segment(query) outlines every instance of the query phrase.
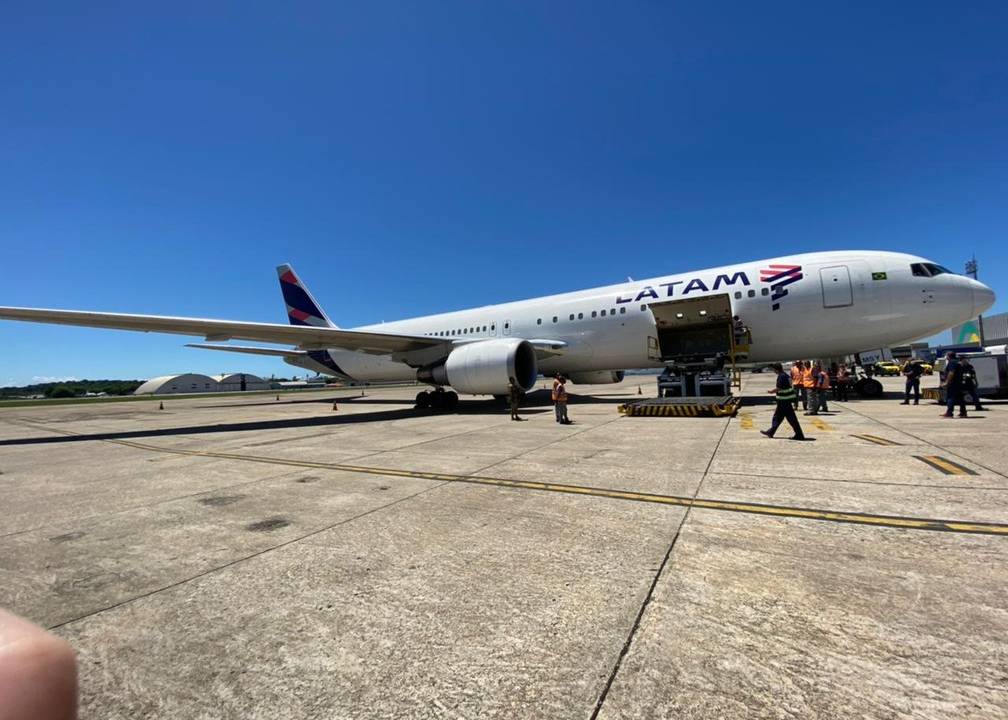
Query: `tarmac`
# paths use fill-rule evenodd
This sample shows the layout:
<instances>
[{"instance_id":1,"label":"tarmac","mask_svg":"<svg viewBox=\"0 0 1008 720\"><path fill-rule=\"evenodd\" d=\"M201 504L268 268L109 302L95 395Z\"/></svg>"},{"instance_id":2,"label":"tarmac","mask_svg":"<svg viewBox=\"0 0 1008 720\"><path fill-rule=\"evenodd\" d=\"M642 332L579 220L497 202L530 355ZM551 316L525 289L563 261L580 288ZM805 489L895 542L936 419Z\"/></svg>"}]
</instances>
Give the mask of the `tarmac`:
<instances>
[{"instance_id":1,"label":"tarmac","mask_svg":"<svg viewBox=\"0 0 1008 720\"><path fill-rule=\"evenodd\" d=\"M830 414L800 418L813 443L763 438L772 411L771 374L744 375L743 403L736 417L622 417L618 405L654 392L654 377L630 376L620 385L572 386L571 426L556 425L546 390L531 393L520 424L490 400L464 400L458 412L415 411L413 387L230 397L165 398L163 402L86 404L0 408L0 603L68 639L79 652L82 718L789 718L1008 718L1008 404L998 401L967 419L941 419L936 404L899 405L900 378L885 379L886 399L830 403Z\"/></svg>"}]
</instances>

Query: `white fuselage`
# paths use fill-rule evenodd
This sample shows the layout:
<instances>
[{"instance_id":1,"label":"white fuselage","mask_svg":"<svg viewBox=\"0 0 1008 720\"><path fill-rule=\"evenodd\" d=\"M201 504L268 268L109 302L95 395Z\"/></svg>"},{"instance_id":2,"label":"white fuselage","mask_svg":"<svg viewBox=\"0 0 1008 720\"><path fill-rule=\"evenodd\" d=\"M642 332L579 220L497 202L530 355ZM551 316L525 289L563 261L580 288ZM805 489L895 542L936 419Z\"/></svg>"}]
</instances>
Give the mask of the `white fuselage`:
<instances>
[{"instance_id":1,"label":"white fuselage","mask_svg":"<svg viewBox=\"0 0 1008 720\"><path fill-rule=\"evenodd\" d=\"M993 293L979 282L947 272L929 277L914 274L910 267L927 259L901 253L869 251L844 251L801 254L745 263L363 327L356 330L448 337L457 343L503 337L566 342L563 354L540 361L540 372L574 372L661 367L649 351L649 339L656 335L656 320L648 304L720 294L729 296L733 314L739 315L751 331L750 362L832 357L906 342L932 335L973 317L993 304ZM416 369L388 357L331 348L325 365L305 357L295 359L294 364L332 375L334 364L345 376L362 381L413 380Z\"/></svg>"}]
</instances>

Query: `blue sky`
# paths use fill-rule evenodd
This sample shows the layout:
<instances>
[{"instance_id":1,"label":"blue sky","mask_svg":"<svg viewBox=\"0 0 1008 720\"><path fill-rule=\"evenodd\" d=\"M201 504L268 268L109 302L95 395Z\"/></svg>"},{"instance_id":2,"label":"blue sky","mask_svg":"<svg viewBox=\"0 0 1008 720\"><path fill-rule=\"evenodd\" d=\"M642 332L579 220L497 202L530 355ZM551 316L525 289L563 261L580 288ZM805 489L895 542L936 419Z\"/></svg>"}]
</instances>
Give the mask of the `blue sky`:
<instances>
[{"instance_id":1,"label":"blue sky","mask_svg":"<svg viewBox=\"0 0 1008 720\"><path fill-rule=\"evenodd\" d=\"M4 267L0 304L72 308L284 322L273 266L290 261L337 324L350 326L799 251L856 247L917 252L956 270L975 251L983 279L1000 294L996 310L1007 309L1008 136L1008 6L1003 3L845 3L824 10L805 3L370 3L103 4L9 3L0 28L0 244ZM169 372L243 370L270 375L294 372L278 360L183 349L185 337L0 322L0 384L25 383L36 377L146 377Z\"/></svg>"}]
</instances>

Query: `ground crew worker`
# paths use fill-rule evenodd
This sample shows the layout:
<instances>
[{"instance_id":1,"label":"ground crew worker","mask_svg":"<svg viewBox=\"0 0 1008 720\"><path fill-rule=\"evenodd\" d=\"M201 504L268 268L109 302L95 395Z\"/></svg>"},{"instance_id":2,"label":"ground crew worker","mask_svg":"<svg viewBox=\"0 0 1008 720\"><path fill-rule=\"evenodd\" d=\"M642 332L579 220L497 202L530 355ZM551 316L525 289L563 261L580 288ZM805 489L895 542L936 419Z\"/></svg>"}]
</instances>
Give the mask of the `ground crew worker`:
<instances>
[{"instance_id":1,"label":"ground crew worker","mask_svg":"<svg viewBox=\"0 0 1008 720\"><path fill-rule=\"evenodd\" d=\"M942 383L946 390L946 412L940 416L948 419L953 417L953 409L958 403L959 409L959 418L967 418L963 385L963 371L954 351L949 351L946 357L947 361L944 378Z\"/></svg>"},{"instance_id":2,"label":"ground crew worker","mask_svg":"<svg viewBox=\"0 0 1008 720\"><path fill-rule=\"evenodd\" d=\"M819 361L817 360L813 373L818 393L819 403L818 411L829 412L828 405L828 398L830 394L831 386L831 382L829 374Z\"/></svg>"},{"instance_id":3,"label":"ground crew worker","mask_svg":"<svg viewBox=\"0 0 1008 720\"><path fill-rule=\"evenodd\" d=\"M751 334L749 329L742 320L739 315L733 315L733 327L734 341L736 346L744 345L748 346L751 342Z\"/></svg>"},{"instance_id":4,"label":"ground crew worker","mask_svg":"<svg viewBox=\"0 0 1008 720\"><path fill-rule=\"evenodd\" d=\"M913 405L918 405L920 397L920 379L923 373L923 368L919 360L909 358L903 365L902 372L906 378L905 391L905 395L901 405L909 405L911 391L913 391L914 397Z\"/></svg>"},{"instance_id":5,"label":"ground crew worker","mask_svg":"<svg viewBox=\"0 0 1008 720\"><path fill-rule=\"evenodd\" d=\"M964 357L961 361L964 394L968 394L973 398L974 406L976 411L983 411L984 409L981 404L978 392L978 383L975 369L972 365L968 358Z\"/></svg>"},{"instance_id":6,"label":"ground crew worker","mask_svg":"<svg viewBox=\"0 0 1008 720\"><path fill-rule=\"evenodd\" d=\"M509 377L509 398L511 414L511 420L518 421L523 420L518 415L518 409L521 398L521 389L518 385L513 377Z\"/></svg>"},{"instance_id":7,"label":"ground crew worker","mask_svg":"<svg viewBox=\"0 0 1008 720\"><path fill-rule=\"evenodd\" d=\"M766 437L773 438L781 423L786 419L794 432L791 440L806 440L796 415L793 403L796 397L796 392L790 378L780 363L776 363L772 366L777 374L776 387L767 392L776 394L776 406L770 429L759 431Z\"/></svg>"},{"instance_id":8,"label":"ground crew worker","mask_svg":"<svg viewBox=\"0 0 1008 720\"><path fill-rule=\"evenodd\" d=\"M556 421L562 424L571 424L567 414L568 395L566 389L566 378L562 375L558 375L554 394Z\"/></svg>"},{"instance_id":9,"label":"ground crew worker","mask_svg":"<svg viewBox=\"0 0 1008 720\"><path fill-rule=\"evenodd\" d=\"M808 410L804 413L807 415L817 415L821 405L825 400L821 389L823 381L819 378L823 373L823 369L817 359L805 378L807 384L808 396Z\"/></svg>"},{"instance_id":10,"label":"ground crew worker","mask_svg":"<svg viewBox=\"0 0 1008 720\"><path fill-rule=\"evenodd\" d=\"M790 374L792 386L796 391L793 403L795 410L800 399L803 406L803 410L807 409L807 397L804 393L804 389L802 380L802 376L804 367L803 361L799 360L793 362Z\"/></svg>"},{"instance_id":11,"label":"ground crew worker","mask_svg":"<svg viewBox=\"0 0 1008 720\"><path fill-rule=\"evenodd\" d=\"M813 367L811 359L803 361L801 382L802 402L804 410L809 410L811 393L814 386L812 369Z\"/></svg>"},{"instance_id":12,"label":"ground crew worker","mask_svg":"<svg viewBox=\"0 0 1008 720\"><path fill-rule=\"evenodd\" d=\"M850 379L850 372L845 363L840 363L837 370L837 400L841 402L848 402L848 395Z\"/></svg>"}]
</instances>

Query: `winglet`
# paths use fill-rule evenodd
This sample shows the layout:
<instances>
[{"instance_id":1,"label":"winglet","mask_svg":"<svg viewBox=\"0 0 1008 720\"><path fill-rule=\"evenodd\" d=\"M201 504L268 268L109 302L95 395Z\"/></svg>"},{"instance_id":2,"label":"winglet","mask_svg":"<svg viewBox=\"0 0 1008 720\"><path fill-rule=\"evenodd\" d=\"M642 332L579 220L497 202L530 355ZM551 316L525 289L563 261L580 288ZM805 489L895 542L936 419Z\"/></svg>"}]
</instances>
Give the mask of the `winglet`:
<instances>
[{"instance_id":1,"label":"winglet","mask_svg":"<svg viewBox=\"0 0 1008 720\"><path fill-rule=\"evenodd\" d=\"M336 328L288 263L277 266L277 271L283 296L286 304L289 321L294 325Z\"/></svg>"}]
</instances>

